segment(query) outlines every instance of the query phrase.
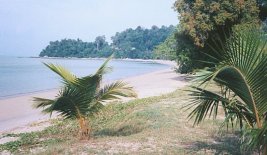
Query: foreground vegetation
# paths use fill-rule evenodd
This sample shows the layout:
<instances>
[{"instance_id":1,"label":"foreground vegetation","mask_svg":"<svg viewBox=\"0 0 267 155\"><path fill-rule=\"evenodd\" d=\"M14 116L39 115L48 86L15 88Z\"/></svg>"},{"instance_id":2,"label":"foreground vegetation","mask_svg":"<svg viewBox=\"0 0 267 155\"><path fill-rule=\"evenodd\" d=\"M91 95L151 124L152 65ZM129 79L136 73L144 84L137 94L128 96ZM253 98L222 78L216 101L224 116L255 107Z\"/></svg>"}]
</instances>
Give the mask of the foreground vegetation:
<instances>
[{"instance_id":1,"label":"foreground vegetation","mask_svg":"<svg viewBox=\"0 0 267 155\"><path fill-rule=\"evenodd\" d=\"M163 55L163 58L167 57L172 58L176 54L176 60L179 65L178 71L182 73L188 73L193 72L197 69L213 66L202 62L209 61L211 59L205 55L210 54L214 54L214 52L210 46L214 46L214 40L220 39L224 45L226 40L232 35L234 28L247 27L252 24L254 28L259 27L267 33L267 0L211 0L176 0L173 7L178 14L179 22L178 28L174 35L169 36L156 50L157 55Z\"/></svg>"},{"instance_id":2,"label":"foreground vegetation","mask_svg":"<svg viewBox=\"0 0 267 155\"><path fill-rule=\"evenodd\" d=\"M267 104L267 99L266 95L267 91L266 87L267 85L267 39L265 35L262 31L249 28L243 30L235 31L231 37L226 42L225 46L216 46L224 48L218 48L214 51L215 55L211 58L214 60L209 62L215 66L198 72L195 80L199 84L194 89L191 94L193 100L191 104L193 105L194 109L190 115L195 119L195 123L197 124L204 120L208 116L216 117L219 106L223 107L225 115L225 120L224 124L230 124L235 123L239 125L241 130L244 134L243 145L246 149L256 148L262 152L265 155L267 154L267 140L265 137L267 129L266 120ZM215 92L212 90L207 89L208 84L215 82L221 88L221 92Z\"/></svg>"},{"instance_id":3,"label":"foreground vegetation","mask_svg":"<svg viewBox=\"0 0 267 155\"><path fill-rule=\"evenodd\" d=\"M38 98L34 97L35 108L41 108L43 113L50 114L50 117L53 112L56 112L60 115L65 119L76 118L79 123L80 128L81 138L89 139L91 129L90 124L90 120L85 116L92 115L98 111L102 108L104 103L114 100L118 100L124 97L137 97L137 95L134 91L132 87L128 86L128 84L122 81L117 81L109 84L103 85L102 82L103 75L104 75L112 69L107 66L108 62L112 59L112 54L99 68L96 73L83 77L78 77L73 74L69 71L61 66L52 64L45 64L48 68L57 74L61 77L64 84L54 99Z\"/></svg>"},{"instance_id":4,"label":"foreground vegetation","mask_svg":"<svg viewBox=\"0 0 267 155\"><path fill-rule=\"evenodd\" d=\"M187 115L190 113L181 108L186 104L188 97L188 92L181 90L177 90L176 92L158 97L153 97L142 99L138 99L125 103L112 103L106 106L99 112L91 117L93 129L90 141L82 141L77 137L78 123L74 120L63 121L62 119L53 120L53 126L49 127L41 132L36 132L21 134L10 134L5 136L21 137L18 141L6 143L0 146L0 151L7 150L14 153L27 154L79 154L83 153L94 154L236 154L241 154L239 147L240 146L238 135L235 129L231 129L227 132L225 127L219 131L217 130L223 120L219 119L215 121L211 120L207 120L201 125L194 127L192 126L193 122L187 120Z\"/></svg>"}]
</instances>

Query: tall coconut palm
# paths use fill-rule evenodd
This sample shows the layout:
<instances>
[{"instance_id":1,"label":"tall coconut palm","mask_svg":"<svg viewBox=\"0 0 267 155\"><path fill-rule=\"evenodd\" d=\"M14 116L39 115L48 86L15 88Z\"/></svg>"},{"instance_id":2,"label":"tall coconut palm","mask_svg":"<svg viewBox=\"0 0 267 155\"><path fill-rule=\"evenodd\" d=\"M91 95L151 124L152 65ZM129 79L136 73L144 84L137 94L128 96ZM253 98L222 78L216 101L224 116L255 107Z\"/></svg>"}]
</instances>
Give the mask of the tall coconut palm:
<instances>
[{"instance_id":1,"label":"tall coconut palm","mask_svg":"<svg viewBox=\"0 0 267 155\"><path fill-rule=\"evenodd\" d=\"M107 73L112 68L107 67L107 63L111 60L110 56L94 74L79 78L66 69L58 65L48 64L45 63L46 66L60 76L64 85L57 95L54 99L34 98L34 108L43 108L43 112L52 114L52 112L57 112L66 119L72 118L76 118L78 120L81 131L82 137L89 137L91 128L88 124L88 117L86 116L93 114L101 108L103 107L103 103L116 99L120 99L122 97L135 97L137 96L132 87L127 86L127 83L120 81L115 82L101 87L101 83L103 75Z\"/></svg>"},{"instance_id":2,"label":"tall coconut palm","mask_svg":"<svg viewBox=\"0 0 267 155\"><path fill-rule=\"evenodd\" d=\"M214 67L203 70L197 73L195 81L199 84L192 86L191 91L191 102L188 106L195 109L188 116L195 119L195 125L201 122L208 116L214 116L216 119L219 107L222 107L225 114L225 123L237 121L241 128L245 125L250 127L252 129L262 129L263 124L266 122L265 120L267 109L267 61L266 40L266 36L261 31L249 29L244 31L235 31L230 39L222 47L220 43L220 49L214 48L214 55L212 56ZM211 83L221 87L221 91L215 91L209 88ZM266 145L266 141L260 145L262 149Z\"/></svg>"}]
</instances>

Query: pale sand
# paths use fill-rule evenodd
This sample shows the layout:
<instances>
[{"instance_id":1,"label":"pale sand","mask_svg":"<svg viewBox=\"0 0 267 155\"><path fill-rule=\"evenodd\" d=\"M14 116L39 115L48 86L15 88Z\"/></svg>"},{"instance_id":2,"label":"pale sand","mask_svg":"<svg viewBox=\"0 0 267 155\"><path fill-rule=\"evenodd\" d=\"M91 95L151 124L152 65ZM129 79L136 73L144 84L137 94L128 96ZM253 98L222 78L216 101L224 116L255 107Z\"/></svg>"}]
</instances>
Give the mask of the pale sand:
<instances>
[{"instance_id":1,"label":"pale sand","mask_svg":"<svg viewBox=\"0 0 267 155\"><path fill-rule=\"evenodd\" d=\"M0 133L13 132L23 132L27 130L31 131L36 129L30 129L31 127L30 123L38 122L49 119L49 115L44 115L38 110L32 108L32 101L33 97L38 97L53 98L57 92L57 90L50 90L52 91L35 93L21 96L5 99L0 100ZM138 94L138 98L142 98L146 97L155 96L171 92L186 85L186 83L183 76L176 73L170 68L141 75L124 79L123 80L129 83L136 90ZM40 130L42 129L36 128Z\"/></svg>"}]
</instances>

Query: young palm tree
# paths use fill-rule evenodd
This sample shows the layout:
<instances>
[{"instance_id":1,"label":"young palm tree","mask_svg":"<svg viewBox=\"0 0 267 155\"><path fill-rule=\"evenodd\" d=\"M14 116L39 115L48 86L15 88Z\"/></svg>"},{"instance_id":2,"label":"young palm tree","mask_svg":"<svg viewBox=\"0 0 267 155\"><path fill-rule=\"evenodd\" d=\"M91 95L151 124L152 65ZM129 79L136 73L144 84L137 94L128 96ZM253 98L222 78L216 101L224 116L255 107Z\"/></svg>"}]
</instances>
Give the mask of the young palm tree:
<instances>
[{"instance_id":1,"label":"young palm tree","mask_svg":"<svg viewBox=\"0 0 267 155\"><path fill-rule=\"evenodd\" d=\"M195 118L194 124L197 124L201 122L208 116L213 116L216 118L219 107L221 106L225 114L225 124L236 122L240 125L241 129L244 125L244 124L252 129L261 129L266 122L265 120L267 109L267 61L266 40L266 36L260 31L251 29L244 31L236 31L232 36L220 50L214 50L215 55L213 57L212 55L214 67L203 70L198 73L195 80L199 82L197 86L193 86L191 92L191 102L188 106L194 108L192 112L189 115L190 118ZM214 83L221 87L221 91L210 90L208 86L210 83ZM265 142L261 141L260 148L265 148L267 142L265 137Z\"/></svg>"},{"instance_id":2,"label":"young palm tree","mask_svg":"<svg viewBox=\"0 0 267 155\"><path fill-rule=\"evenodd\" d=\"M115 82L101 87L101 81L104 74L108 72L111 68L107 67L107 63L111 60L110 56L96 72L95 74L79 78L74 75L64 68L60 66L51 64L45 64L47 67L56 73L62 78L64 86L59 92L55 99L34 98L35 108L43 108L43 112L52 114L52 112L57 112L66 119L73 118L78 120L81 131L82 138L89 137L91 128L88 124L88 117L86 116L93 114L103 107L103 103L111 100L118 99L122 97L137 97L136 93L133 91L132 87L127 86L127 83L120 81Z\"/></svg>"}]
</instances>

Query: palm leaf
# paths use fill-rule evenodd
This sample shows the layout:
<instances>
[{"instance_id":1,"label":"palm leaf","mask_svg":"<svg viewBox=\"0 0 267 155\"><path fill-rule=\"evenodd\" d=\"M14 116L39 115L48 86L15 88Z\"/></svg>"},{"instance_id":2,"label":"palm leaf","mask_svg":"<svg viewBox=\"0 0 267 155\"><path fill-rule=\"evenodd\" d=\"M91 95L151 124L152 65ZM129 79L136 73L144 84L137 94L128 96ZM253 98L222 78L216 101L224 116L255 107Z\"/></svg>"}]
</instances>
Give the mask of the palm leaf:
<instances>
[{"instance_id":1,"label":"palm leaf","mask_svg":"<svg viewBox=\"0 0 267 155\"><path fill-rule=\"evenodd\" d=\"M74 75L69 71L63 67L59 65L55 65L50 63L44 63L45 67L46 66L51 70L57 74L63 79L63 83L68 84L77 82L76 81L76 76Z\"/></svg>"},{"instance_id":2,"label":"palm leaf","mask_svg":"<svg viewBox=\"0 0 267 155\"><path fill-rule=\"evenodd\" d=\"M34 100L36 109L37 108L44 108L43 112L52 114L52 112L56 111L65 118L79 118L84 116L87 114L89 105L91 103L89 102L93 100L93 97L87 94L88 93L81 92L77 89L70 87L66 87L62 90L61 90L57 97L53 100L51 100L40 98L35 98Z\"/></svg>"},{"instance_id":3,"label":"palm leaf","mask_svg":"<svg viewBox=\"0 0 267 155\"><path fill-rule=\"evenodd\" d=\"M112 68L107 66L108 62L112 59L113 55L110 56L110 57L105 60L105 61L99 68L96 72L95 74L86 76L84 77L79 78L76 80L76 84L81 88L95 87L96 91L100 86L100 84L102 80L104 74L105 74L111 71L112 69Z\"/></svg>"},{"instance_id":4,"label":"palm leaf","mask_svg":"<svg viewBox=\"0 0 267 155\"><path fill-rule=\"evenodd\" d=\"M132 87L129 87L127 83L121 81L117 81L117 82L112 83L104 86L104 88L100 89L99 93L97 95L97 102L99 103L103 103L107 102L111 100L117 99L121 99L121 97L137 97L137 95L134 91Z\"/></svg>"},{"instance_id":5,"label":"palm leaf","mask_svg":"<svg viewBox=\"0 0 267 155\"><path fill-rule=\"evenodd\" d=\"M251 129L244 130L244 132L242 136L241 141L243 145L243 150L254 150L252 149L257 148L261 151L263 151L264 147L267 143L267 123L264 123L263 127L260 129Z\"/></svg>"},{"instance_id":6,"label":"palm leaf","mask_svg":"<svg viewBox=\"0 0 267 155\"><path fill-rule=\"evenodd\" d=\"M90 133L90 129L86 121L86 116L93 114L103 107L103 103L114 99L118 99L122 97L136 97L136 95L132 89L133 88L128 86L124 83L119 81L106 86L102 89L100 89L100 85L104 74L106 74L111 68L106 66L112 57L111 55L100 67L95 74L79 78L75 76L66 69L60 66L51 64L44 64L50 69L63 78L64 87L60 91L58 95L53 100L41 98L34 98L34 108L43 108L42 112L46 113L50 113L50 117L53 111L57 112L66 119L72 118L76 118L79 122L80 130L83 136L87 137Z\"/></svg>"},{"instance_id":7,"label":"palm leaf","mask_svg":"<svg viewBox=\"0 0 267 155\"><path fill-rule=\"evenodd\" d=\"M235 32L233 36L228 40L226 46L222 49L218 49L221 51L221 55L217 58L221 60L214 68L212 68L207 71L203 71L197 76L195 81L200 83L198 87L205 85L204 89L208 85L213 81L230 89L232 93L236 95L242 101L238 101L239 105L237 106L235 110L229 107L225 107L235 113L235 116L240 116L240 112L238 112L238 108L244 107L248 108L245 112L252 112L253 116L250 114L245 114L240 118L244 119L248 119L249 115L251 117L247 123L256 118L258 126L260 123L260 121L267 110L267 96L264 94L267 94L267 79L266 81L267 73L267 57L264 51L266 43L266 41L260 32L252 30L244 32ZM199 106L196 107L190 115L190 116L197 115L195 123L197 123L203 120L211 108L218 103L218 99L223 96L213 94L206 92L208 90L200 90L203 92L192 92L193 99L192 102ZM219 101L223 103L222 99ZM200 94L201 98L198 98Z\"/></svg>"},{"instance_id":8,"label":"palm leaf","mask_svg":"<svg viewBox=\"0 0 267 155\"><path fill-rule=\"evenodd\" d=\"M33 107L36 108L40 108L44 109L41 111L44 113L50 113L50 117L52 113L50 112L52 112L51 107L54 103L55 101L50 99L40 98L34 97L33 101L34 101Z\"/></svg>"},{"instance_id":9,"label":"palm leaf","mask_svg":"<svg viewBox=\"0 0 267 155\"><path fill-rule=\"evenodd\" d=\"M189 90L191 98L190 99L190 104L187 105L183 108L187 108L187 110L194 108L190 114L188 116L189 119L195 118L194 125L197 124L198 124L204 120L207 116L213 116L214 120L215 119L218 113L219 106L221 105L223 108L225 113L227 113L226 109L226 105L230 103L230 101L222 96L213 92L196 87L191 87L194 89L190 90Z\"/></svg>"},{"instance_id":10,"label":"palm leaf","mask_svg":"<svg viewBox=\"0 0 267 155\"><path fill-rule=\"evenodd\" d=\"M108 57L105 61L99 68L96 72L95 75L99 75L102 76L107 73L111 71L113 69L111 67L107 67L108 62L113 58L113 53L112 55Z\"/></svg>"}]
</instances>

